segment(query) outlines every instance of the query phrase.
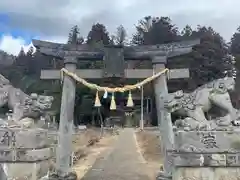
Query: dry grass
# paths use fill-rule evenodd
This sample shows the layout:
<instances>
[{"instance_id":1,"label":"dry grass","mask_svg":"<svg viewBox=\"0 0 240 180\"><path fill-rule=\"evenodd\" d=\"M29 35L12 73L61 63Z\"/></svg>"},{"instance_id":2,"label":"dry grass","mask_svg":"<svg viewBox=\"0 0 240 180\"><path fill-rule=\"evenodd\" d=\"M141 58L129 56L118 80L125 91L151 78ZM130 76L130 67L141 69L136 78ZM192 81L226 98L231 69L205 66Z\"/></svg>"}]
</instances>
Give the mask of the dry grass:
<instances>
[{"instance_id":1,"label":"dry grass","mask_svg":"<svg viewBox=\"0 0 240 180\"><path fill-rule=\"evenodd\" d=\"M157 174L158 173L162 163L162 157L160 144L160 140L159 136L151 132L146 131L136 132L137 138L137 140L141 150L141 152L148 165L151 172L150 172L152 177L155 178Z\"/></svg>"},{"instance_id":2,"label":"dry grass","mask_svg":"<svg viewBox=\"0 0 240 180\"><path fill-rule=\"evenodd\" d=\"M112 142L113 142L115 136L112 136L112 132L105 131L103 136L104 137L100 138L100 129L98 128L90 128L88 129L80 132L74 135L72 143L74 152L73 166L73 170L77 173L78 179L81 179L84 175L92 166L96 160L99 156L101 154L110 147ZM53 161L50 166L53 171L55 169Z\"/></svg>"},{"instance_id":3,"label":"dry grass","mask_svg":"<svg viewBox=\"0 0 240 180\"><path fill-rule=\"evenodd\" d=\"M79 134L74 135L73 140L73 148L76 156L78 157L77 160L81 159L81 158L86 156L88 154L87 150L88 152L91 148L95 148L91 146L98 144L99 147L99 142L102 141L107 138L108 139L113 136L112 135L111 132L109 132L105 131L103 136L104 137L100 138L100 129L98 128L93 128L89 129L85 130L87 131L82 132Z\"/></svg>"},{"instance_id":4,"label":"dry grass","mask_svg":"<svg viewBox=\"0 0 240 180\"><path fill-rule=\"evenodd\" d=\"M92 141L96 142L99 141L100 137L100 133L99 129L95 128L97 129L87 129L86 131L82 132L78 133L80 134L75 134L73 137L73 148L74 152L78 151L83 148L84 148L90 144L95 144Z\"/></svg>"}]
</instances>

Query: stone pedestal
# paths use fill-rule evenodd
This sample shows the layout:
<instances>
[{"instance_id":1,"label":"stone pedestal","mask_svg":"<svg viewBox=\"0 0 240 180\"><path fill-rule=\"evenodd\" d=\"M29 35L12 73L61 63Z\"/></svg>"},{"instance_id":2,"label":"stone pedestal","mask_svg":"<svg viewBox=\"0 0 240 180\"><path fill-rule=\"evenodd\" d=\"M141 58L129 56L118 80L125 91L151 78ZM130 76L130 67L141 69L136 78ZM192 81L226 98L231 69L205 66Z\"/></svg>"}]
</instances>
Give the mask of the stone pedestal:
<instances>
[{"instance_id":1,"label":"stone pedestal","mask_svg":"<svg viewBox=\"0 0 240 180\"><path fill-rule=\"evenodd\" d=\"M191 131L187 132L183 131L179 131L175 133L175 149L171 151L171 150L168 151L174 159L173 163L174 167L172 179L174 180L191 179L198 180L202 179L221 180L228 180L233 178L236 179L240 178L240 131Z\"/></svg>"},{"instance_id":2,"label":"stone pedestal","mask_svg":"<svg viewBox=\"0 0 240 180\"><path fill-rule=\"evenodd\" d=\"M52 142L48 139L48 135L46 130L40 129L23 129L19 127L0 127L0 161L2 168L1 173L7 178L2 180L17 178L23 178L30 177L33 179L38 179L46 174L48 170L49 166L48 160L50 160L53 156L53 149L51 146Z\"/></svg>"}]
</instances>

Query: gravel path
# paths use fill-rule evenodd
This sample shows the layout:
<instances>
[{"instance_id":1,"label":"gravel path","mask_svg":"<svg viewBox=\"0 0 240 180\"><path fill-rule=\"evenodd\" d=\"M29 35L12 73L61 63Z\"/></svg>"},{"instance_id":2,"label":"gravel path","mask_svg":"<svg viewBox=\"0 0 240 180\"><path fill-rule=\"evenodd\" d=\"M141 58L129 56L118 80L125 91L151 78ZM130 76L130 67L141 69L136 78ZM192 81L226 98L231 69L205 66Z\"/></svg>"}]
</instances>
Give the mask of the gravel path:
<instances>
[{"instance_id":1,"label":"gravel path","mask_svg":"<svg viewBox=\"0 0 240 180\"><path fill-rule=\"evenodd\" d=\"M138 150L135 136L134 129L126 128L120 134L118 139L114 144L112 149L97 160L93 166L86 174L81 180L150 180L150 179L147 173L147 166L141 155Z\"/></svg>"}]
</instances>

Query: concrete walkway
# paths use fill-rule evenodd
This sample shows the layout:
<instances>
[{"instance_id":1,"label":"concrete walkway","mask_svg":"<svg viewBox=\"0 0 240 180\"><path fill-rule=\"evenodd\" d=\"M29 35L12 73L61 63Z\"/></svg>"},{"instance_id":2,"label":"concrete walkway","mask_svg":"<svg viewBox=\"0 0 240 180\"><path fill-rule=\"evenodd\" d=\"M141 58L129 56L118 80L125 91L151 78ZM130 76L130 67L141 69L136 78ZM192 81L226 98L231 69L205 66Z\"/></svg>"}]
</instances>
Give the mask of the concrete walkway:
<instances>
[{"instance_id":1,"label":"concrete walkway","mask_svg":"<svg viewBox=\"0 0 240 180\"><path fill-rule=\"evenodd\" d=\"M136 144L136 140L134 132L134 129L126 128L120 134L118 139L113 146L112 150L100 157L93 166L86 174L81 180L151 180L147 174L147 166L138 150Z\"/></svg>"}]
</instances>

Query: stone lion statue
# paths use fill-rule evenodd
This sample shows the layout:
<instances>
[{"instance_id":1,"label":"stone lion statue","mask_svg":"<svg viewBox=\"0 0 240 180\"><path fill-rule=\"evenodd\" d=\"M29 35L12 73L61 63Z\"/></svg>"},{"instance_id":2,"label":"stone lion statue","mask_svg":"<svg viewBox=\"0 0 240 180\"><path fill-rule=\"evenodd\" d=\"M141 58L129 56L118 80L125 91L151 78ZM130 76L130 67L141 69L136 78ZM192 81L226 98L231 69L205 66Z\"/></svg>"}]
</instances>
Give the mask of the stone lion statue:
<instances>
[{"instance_id":1,"label":"stone lion statue","mask_svg":"<svg viewBox=\"0 0 240 180\"><path fill-rule=\"evenodd\" d=\"M39 95L34 93L30 95L25 94L21 89L16 88L12 86L8 79L7 80L4 76L0 75L0 108L4 106L8 106L9 109L12 110L12 118L14 121L18 121L26 117L36 118L41 116L43 112L51 108L54 98L51 96L47 96Z\"/></svg>"},{"instance_id":2,"label":"stone lion statue","mask_svg":"<svg viewBox=\"0 0 240 180\"><path fill-rule=\"evenodd\" d=\"M239 119L239 114L238 110L233 107L230 97L229 92L233 90L235 86L235 82L234 78L230 77L225 77L227 78L218 79L206 84L201 86L194 91L190 93L185 93L181 90L174 93L170 93L165 102L165 108L170 112L175 113L184 117L188 117L183 120L177 121L178 125L182 123L183 126L200 127L212 126L213 121L209 121L204 114L209 111L213 106L213 105L218 107L220 111L225 111L227 115L214 119L217 124L225 126L230 125L232 121Z\"/></svg>"}]
</instances>

